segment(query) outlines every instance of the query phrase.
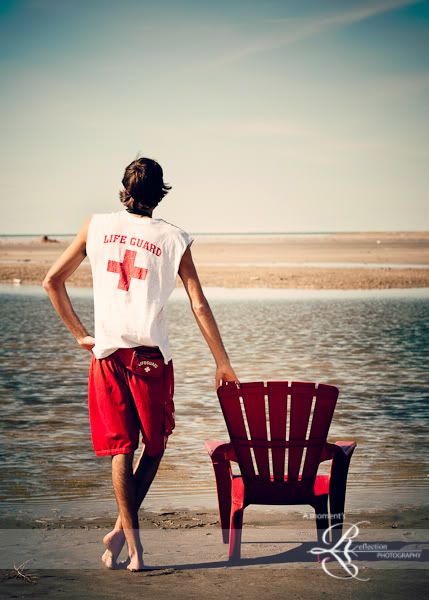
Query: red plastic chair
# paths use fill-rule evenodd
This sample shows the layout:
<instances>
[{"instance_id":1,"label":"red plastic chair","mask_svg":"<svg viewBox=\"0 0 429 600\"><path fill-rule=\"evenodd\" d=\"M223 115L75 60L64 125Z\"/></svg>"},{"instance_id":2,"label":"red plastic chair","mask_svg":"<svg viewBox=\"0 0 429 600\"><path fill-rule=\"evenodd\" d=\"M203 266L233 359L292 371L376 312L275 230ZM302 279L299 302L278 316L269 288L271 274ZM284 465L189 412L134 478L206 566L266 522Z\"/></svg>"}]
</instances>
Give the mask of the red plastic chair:
<instances>
[{"instance_id":1,"label":"red plastic chair","mask_svg":"<svg viewBox=\"0 0 429 600\"><path fill-rule=\"evenodd\" d=\"M355 441L339 441L328 444L327 437L339 392L335 386L308 382L271 381L265 384L261 382L224 384L218 388L217 392L230 437L230 442L209 441L205 443L213 464L218 496L220 519L224 543L229 543L228 559L233 560L240 558L242 524L244 509L251 504L285 505L298 504L310 504L315 510L318 541L322 542L323 531L331 525L335 525L332 538L337 540L342 530L347 477L350 460L356 445ZM329 475L317 474L320 463L332 459ZM231 462L239 463L240 474L233 473ZM328 515L328 498L331 507Z\"/></svg>"}]
</instances>

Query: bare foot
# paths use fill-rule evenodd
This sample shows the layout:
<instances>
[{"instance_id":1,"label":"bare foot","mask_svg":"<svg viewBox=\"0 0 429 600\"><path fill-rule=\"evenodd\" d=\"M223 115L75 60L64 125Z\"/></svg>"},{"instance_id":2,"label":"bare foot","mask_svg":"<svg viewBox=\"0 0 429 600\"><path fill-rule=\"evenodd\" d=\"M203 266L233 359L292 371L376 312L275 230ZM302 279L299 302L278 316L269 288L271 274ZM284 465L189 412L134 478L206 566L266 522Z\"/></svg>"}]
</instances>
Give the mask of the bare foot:
<instances>
[{"instance_id":1,"label":"bare foot","mask_svg":"<svg viewBox=\"0 0 429 600\"><path fill-rule=\"evenodd\" d=\"M130 571L132 572L136 572L140 571L145 570L145 567L143 559L143 553L139 554L136 554L130 557L129 558L129 562L126 568Z\"/></svg>"},{"instance_id":2,"label":"bare foot","mask_svg":"<svg viewBox=\"0 0 429 600\"><path fill-rule=\"evenodd\" d=\"M117 564L117 559L119 556L125 542L125 538L123 530L113 530L103 537L103 542L106 547L106 550L102 556L101 559L104 565L108 568L112 569L116 568Z\"/></svg>"}]
</instances>

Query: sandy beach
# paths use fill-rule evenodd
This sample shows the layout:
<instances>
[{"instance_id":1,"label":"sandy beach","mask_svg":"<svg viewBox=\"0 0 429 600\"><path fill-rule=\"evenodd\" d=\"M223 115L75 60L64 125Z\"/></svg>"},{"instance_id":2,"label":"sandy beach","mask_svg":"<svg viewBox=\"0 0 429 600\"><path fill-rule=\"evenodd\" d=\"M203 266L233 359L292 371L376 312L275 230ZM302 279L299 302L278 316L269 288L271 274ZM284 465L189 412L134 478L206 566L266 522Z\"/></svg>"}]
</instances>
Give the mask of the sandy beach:
<instances>
[{"instance_id":1,"label":"sandy beach","mask_svg":"<svg viewBox=\"0 0 429 600\"><path fill-rule=\"evenodd\" d=\"M273 236L195 236L192 252L203 285L221 287L250 287L324 289L357 289L416 288L429 286L429 232L372 232L317 235ZM7 238L0 241L0 282L11 283L15 278L26 284L40 284L49 267L67 246L70 241L44 242L40 239L24 240ZM90 287L92 282L90 266L87 258L70 279L70 285Z\"/></svg>"},{"instance_id":2,"label":"sandy beach","mask_svg":"<svg viewBox=\"0 0 429 600\"><path fill-rule=\"evenodd\" d=\"M142 512L141 524L147 565L152 570L132 574L125 570L107 570L101 565L100 556L103 550L101 540L109 524L104 517L90 521L65 519L31 522L15 520L2 522L3 547L1 553L0 581L5 598L116 598L125 594L127 598L155 597L161 599L235 598L239 600L299 598L334 598L340 595L350 599L423 597L428 583L428 556L419 560L375 560L370 552L356 560L359 578L337 579L325 573L310 549L316 545L314 519L303 520L301 514L290 512L283 515L264 513L256 507L247 509L242 546L242 563L232 564L226 561L227 546L222 543L217 512L174 511L155 514ZM389 547L416 547L416 540L427 540L429 513L427 509L411 509L347 515L349 523L366 520L369 524L360 526L359 543L389 543ZM340 578L347 575L338 563L332 565L330 571ZM32 581L25 581L12 566L23 564L22 572Z\"/></svg>"},{"instance_id":3,"label":"sandy beach","mask_svg":"<svg viewBox=\"0 0 429 600\"><path fill-rule=\"evenodd\" d=\"M291 510L267 512L263 506L246 509L241 563L227 563L227 546L222 543L217 511L203 507L199 510L178 509L176 497L171 496L172 508L150 513L143 508L140 513L146 564L152 570L134 574L122 569L109 571L101 565L102 539L112 525L112 519L94 509L94 518L62 516L39 518L15 512L13 516L0 516L0 589L3 598L102 599L206 599L268 600L332 598L342 597L356 600L381 599L424 598L428 583L429 513L427 505L416 501L412 506L405 505L395 496L396 508L368 509L368 490L363 486L345 509L348 524L363 522L358 542L389 544L389 548L427 548L421 559L373 558L371 554L361 556L356 561L360 578L337 579L328 575L309 551L317 544L314 515L304 519L302 513ZM203 285L236 288L370 289L429 287L429 232L333 234L320 236L224 236L195 236L193 254ZM49 267L65 248L69 241L50 242L10 239L1 241L0 281L7 284L18 278L24 284L40 285ZM378 431L372 424L356 438L367 458L372 451L377 469L375 474L393 497L395 488L390 488L378 454L385 443L389 449L396 477L410 478L410 463L396 462L400 447L392 437L399 426L389 411L402 408L401 399L387 397L378 407L391 434L377 445L371 442L370 435ZM78 478L65 479L71 466L61 468L53 457L62 441L58 436L51 444L51 454L44 454L50 469L45 479L58 477L61 484L77 488ZM289 358L289 369L295 376L309 351L304 339L302 353L297 339L293 337L296 359ZM90 265L85 261L69 281L74 285L88 288L91 284ZM41 422L35 430L17 433L34 447L46 423ZM53 368L45 372L53 396L47 395L47 402L58 403L58 382L52 383ZM324 377L331 376L331 366L316 358L306 366L309 373L326 366ZM69 376L70 397L66 395L63 410L69 411L76 391L72 387L77 371ZM359 363L347 363L349 371L365 372L359 348L352 354ZM179 482L170 494L180 493L180 473L173 464L168 476ZM19 380L30 379L37 360L32 354L28 372L23 370ZM357 415L363 404L360 398L347 406L350 414ZM331 570L337 577L347 577L341 566L335 562ZM15 357L16 327L10 335L11 356ZM193 402L190 396L180 404L178 393L178 408L183 411ZM338 378L338 360L331 356L332 371ZM178 373L185 373L185 364L177 354ZM369 353L368 376L374 377L370 360L380 360ZM82 443L79 437L72 437L73 453ZM81 431L67 411L67 424ZM51 425L57 437L65 423ZM95 469L87 483L92 486L97 483ZM350 426L341 427L341 435L350 436ZM37 378L43 380L44 368L39 367ZM397 355L396 361L402 365L406 357ZM243 350L242 362L251 362ZM13 419L8 430L15 436ZM420 470L408 485L415 484ZM58 352L61 357L68 359L67 352ZM270 373L265 365L264 375L269 379ZM63 347L53 338L55 348ZM374 395L378 402L385 396ZM410 370L409 379L417 377ZM39 479L36 487L44 488ZM28 389L21 393L27 399ZM353 495L351 484L347 493Z\"/></svg>"}]
</instances>

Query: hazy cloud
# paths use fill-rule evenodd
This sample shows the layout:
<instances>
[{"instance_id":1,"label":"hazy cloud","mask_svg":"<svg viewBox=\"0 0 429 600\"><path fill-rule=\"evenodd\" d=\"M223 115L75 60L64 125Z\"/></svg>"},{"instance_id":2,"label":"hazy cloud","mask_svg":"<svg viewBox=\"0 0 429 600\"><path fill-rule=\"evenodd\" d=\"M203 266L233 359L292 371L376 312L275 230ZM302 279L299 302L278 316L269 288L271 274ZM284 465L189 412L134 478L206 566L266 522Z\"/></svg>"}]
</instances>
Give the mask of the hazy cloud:
<instances>
[{"instance_id":1,"label":"hazy cloud","mask_svg":"<svg viewBox=\"0 0 429 600\"><path fill-rule=\"evenodd\" d=\"M273 24L284 24L287 28L281 32L270 32L270 34L243 45L222 55L206 64L205 67L215 67L237 62L252 55L272 50L296 43L323 32L336 28L349 25L369 18L407 6L421 3L424 0L387 0L383 2L372 3L366 6L358 5L349 10L338 13L311 19L293 19L285 18L269 20Z\"/></svg>"}]
</instances>

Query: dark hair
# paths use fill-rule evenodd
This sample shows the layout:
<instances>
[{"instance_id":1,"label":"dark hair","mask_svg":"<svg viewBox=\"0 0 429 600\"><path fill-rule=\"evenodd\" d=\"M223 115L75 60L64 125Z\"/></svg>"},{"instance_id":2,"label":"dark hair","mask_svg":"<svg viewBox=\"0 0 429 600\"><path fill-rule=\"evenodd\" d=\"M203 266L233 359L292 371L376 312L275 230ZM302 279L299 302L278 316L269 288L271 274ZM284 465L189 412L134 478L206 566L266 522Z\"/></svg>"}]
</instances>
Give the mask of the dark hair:
<instances>
[{"instance_id":1,"label":"dark hair","mask_svg":"<svg viewBox=\"0 0 429 600\"><path fill-rule=\"evenodd\" d=\"M133 161L126 167L122 181L122 183L125 189L119 192L120 201L124 204L128 211L140 214L145 214L150 213L170 190L171 186L164 183L163 178L163 171L161 167L155 160L142 157Z\"/></svg>"}]
</instances>

